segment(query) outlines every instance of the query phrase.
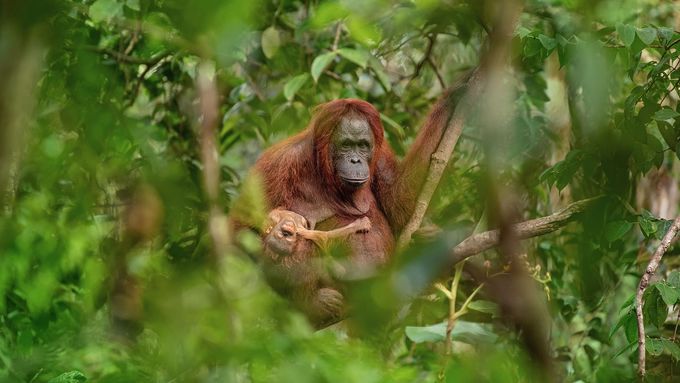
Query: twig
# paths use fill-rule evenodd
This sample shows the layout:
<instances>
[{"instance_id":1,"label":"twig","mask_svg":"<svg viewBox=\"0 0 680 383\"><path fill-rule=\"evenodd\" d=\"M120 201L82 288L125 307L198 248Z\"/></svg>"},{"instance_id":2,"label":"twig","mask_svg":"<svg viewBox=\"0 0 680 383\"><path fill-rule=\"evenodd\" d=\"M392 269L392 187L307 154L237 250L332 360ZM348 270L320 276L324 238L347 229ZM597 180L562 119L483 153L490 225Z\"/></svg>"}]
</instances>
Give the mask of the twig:
<instances>
[{"instance_id":1,"label":"twig","mask_svg":"<svg viewBox=\"0 0 680 383\"><path fill-rule=\"evenodd\" d=\"M654 253L647 266L644 273L641 278L637 291L635 300L636 304L636 312L638 332L638 372L641 377L644 377L646 373L645 364L646 364L645 333L643 312L644 298L644 293L649 284L651 278L656 271L664 254L670 246L680 227L680 216L674 220L674 221Z\"/></svg>"},{"instance_id":2,"label":"twig","mask_svg":"<svg viewBox=\"0 0 680 383\"><path fill-rule=\"evenodd\" d=\"M590 205L602 197L596 197L572 203L560 211L548 216L542 217L512 225L514 232L518 239L525 239L543 235L553 232L561 228L570 222L578 214L586 210ZM499 245L501 237L500 230L497 229L477 234L471 235L452 249L452 262L456 264L472 256Z\"/></svg>"},{"instance_id":3,"label":"twig","mask_svg":"<svg viewBox=\"0 0 680 383\"><path fill-rule=\"evenodd\" d=\"M441 74L432 57L427 57L427 61L431 67L435 74L439 82L441 87L444 89L446 88L446 84Z\"/></svg>"},{"instance_id":4,"label":"twig","mask_svg":"<svg viewBox=\"0 0 680 383\"><path fill-rule=\"evenodd\" d=\"M153 65L168 54L166 52L162 52L157 54L150 58L145 58L134 56L128 55L111 49L105 48L101 48L93 46L87 46L88 45L84 46L85 51L86 50L111 56L114 60L125 63L140 65L140 64Z\"/></svg>"},{"instance_id":5,"label":"twig","mask_svg":"<svg viewBox=\"0 0 680 383\"><path fill-rule=\"evenodd\" d=\"M456 311L455 307L458 288L463 269L462 264L456 266L456 268L453 280L451 284L449 298L449 314L447 322L446 333L446 338L445 342L446 346L446 353L449 354L452 352L452 343L451 334L453 330L457 317L456 316Z\"/></svg>"},{"instance_id":6,"label":"twig","mask_svg":"<svg viewBox=\"0 0 680 383\"><path fill-rule=\"evenodd\" d=\"M342 21L339 21L336 26L336 28L334 40L332 46L332 51L336 51L338 49L339 41L341 36L342 30L342 25L343 25Z\"/></svg>"},{"instance_id":7,"label":"twig","mask_svg":"<svg viewBox=\"0 0 680 383\"><path fill-rule=\"evenodd\" d=\"M420 74L425 63L427 63L429 58L432 53L436 40L436 35L429 34L427 37L428 41L428 45L427 46L424 54L422 58L416 65L414 72L411 77L411 80L417 78Z\"/></svg>"}]
</instances>

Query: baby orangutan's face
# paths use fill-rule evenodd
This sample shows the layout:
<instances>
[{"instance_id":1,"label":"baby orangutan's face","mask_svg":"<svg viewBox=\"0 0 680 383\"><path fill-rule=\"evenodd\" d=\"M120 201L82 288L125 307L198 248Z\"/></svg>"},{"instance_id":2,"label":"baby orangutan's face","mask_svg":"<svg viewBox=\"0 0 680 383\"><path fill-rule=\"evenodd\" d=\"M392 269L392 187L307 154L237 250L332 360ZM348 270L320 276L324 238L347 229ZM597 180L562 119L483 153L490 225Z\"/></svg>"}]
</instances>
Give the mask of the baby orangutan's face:
<instances>
[{"instance_id":1,"label":"baby orangutan's face","mask_svg":"<svg viewBox=\"0 0 680 383\"><path fill-rule=\"evenodd\" d=\"M292 254L296 244L300 237L298 234L298 229L304 229L308 228L307 220L299 214L288 210L274 209L269 213L268 220L268 227L264 234L266 234L265 241L267 246L277 254L285 256Z\"/></svg>"}]
</instances>

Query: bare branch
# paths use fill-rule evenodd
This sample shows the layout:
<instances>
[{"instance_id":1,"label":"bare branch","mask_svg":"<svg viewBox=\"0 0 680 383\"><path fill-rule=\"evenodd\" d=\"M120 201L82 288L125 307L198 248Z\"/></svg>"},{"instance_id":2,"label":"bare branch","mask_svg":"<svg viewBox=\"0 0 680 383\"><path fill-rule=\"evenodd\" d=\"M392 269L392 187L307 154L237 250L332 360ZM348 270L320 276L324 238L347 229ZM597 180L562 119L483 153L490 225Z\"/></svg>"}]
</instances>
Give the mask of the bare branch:
<instances>
[{"instance_id":1,"label":"bare branch","mask_svg":"<svg viewBox=\"0 0 680 383\"><path fill-rule=\"evenodd\" d=\"M578 201L571 204L562 210L551 215L523 222L513 225L513 230L518 239L526 239L543 235L553 232L563 227L570 222L578 214L584 211L595 201L602 197L595 197L589 199ZM501 237L500 230L492 230L481 233L472 235L464 240L452 250L452 254L453 264L458 263L470 257L499 245Z\"/></svg>"},{"instance_id":2,"label":"bare branch","mask_svg":"<svg viewBox=\"0 0 680 383\"><path fill-rule=\"evenodd\" d=\"M643 311L644 301L644 293L652 277L656 271L664 254L670 246L677 233L680 228L680 217L677 217L663 238L649 262L641 279L637 291L635 300L638 331L638 372L641 377L645 377L646 371L645 367L646 361L646 347Z\"/></svg>"}]
</instances>

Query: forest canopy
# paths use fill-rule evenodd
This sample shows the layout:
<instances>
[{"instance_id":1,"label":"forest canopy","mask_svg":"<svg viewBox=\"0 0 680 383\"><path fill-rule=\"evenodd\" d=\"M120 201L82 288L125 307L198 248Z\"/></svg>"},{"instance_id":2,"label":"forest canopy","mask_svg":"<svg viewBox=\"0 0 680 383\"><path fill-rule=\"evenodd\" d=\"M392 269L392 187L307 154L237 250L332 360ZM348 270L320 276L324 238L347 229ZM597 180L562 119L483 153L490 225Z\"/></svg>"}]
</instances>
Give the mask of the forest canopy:
<instances>
[{"instance_id":1,"label":"forest canopy","mask_svg":"<svg viewBox=\"0 0 680 383\"><path fill-rule=\"evenodd\" d=\"M0 382L53 383L96 382L603 382L680 380L680 246L674 244L680 200L680 2L657 0L396 0L0 0ZM262 152L307 127L318 105L342 98L362 99L377 108L387 142L399 159L407 153L433 104L455 84L467 84L431 164L414 212L387 266L373 270L353 270L343 246L332 246L319 262L331 271L340 269L350 315L340 323L318 331L296 307L268 284L261 268L263 244L256 231L232 231L235 218L259 225L269 213L262 185L250 172Z\"/></svg>"}]
</instances>

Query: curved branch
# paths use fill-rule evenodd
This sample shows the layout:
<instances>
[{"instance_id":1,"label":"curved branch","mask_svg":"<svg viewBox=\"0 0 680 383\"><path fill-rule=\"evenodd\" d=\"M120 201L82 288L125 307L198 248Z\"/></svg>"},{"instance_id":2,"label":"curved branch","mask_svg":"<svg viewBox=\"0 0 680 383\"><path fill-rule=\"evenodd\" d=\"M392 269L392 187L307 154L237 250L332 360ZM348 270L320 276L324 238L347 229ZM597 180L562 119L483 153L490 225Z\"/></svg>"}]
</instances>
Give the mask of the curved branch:
<instances>
[{"instance_id":1,"label":"curved branch","mask_svg":"<svg viewBox=\"0 0 680 383\"><path fill-rule=\"evenodd\" d=\"M551 215L523 222L513 225L513 231L518 239L525 239L543 235L553 232L563 227L574 219L577 214L581 213L587 209L590 205L602 197L595 197L573 203L560 211ZM472 256L499 245L500 241L500 230L492 230L481 233L472 235L464 240L452 249L452 260L454 264Z\"/></svg>"},{"instance_id":2,"label":"curved branch","mask_svg":"<svg viewBox=\"0 0 680 383\"><path fill-rule=\"evenodd\" d=\"M638 333L638 372L641 377L645 377L646 371L645 367L646 361L646 344L643 312L644 300L644 293L652 277L656 271L664 254L670 246L673 240L680 228L680 216L674 220L649 262L644 273L641 278L635 298Z\"/></svg>"}]
</instances>

